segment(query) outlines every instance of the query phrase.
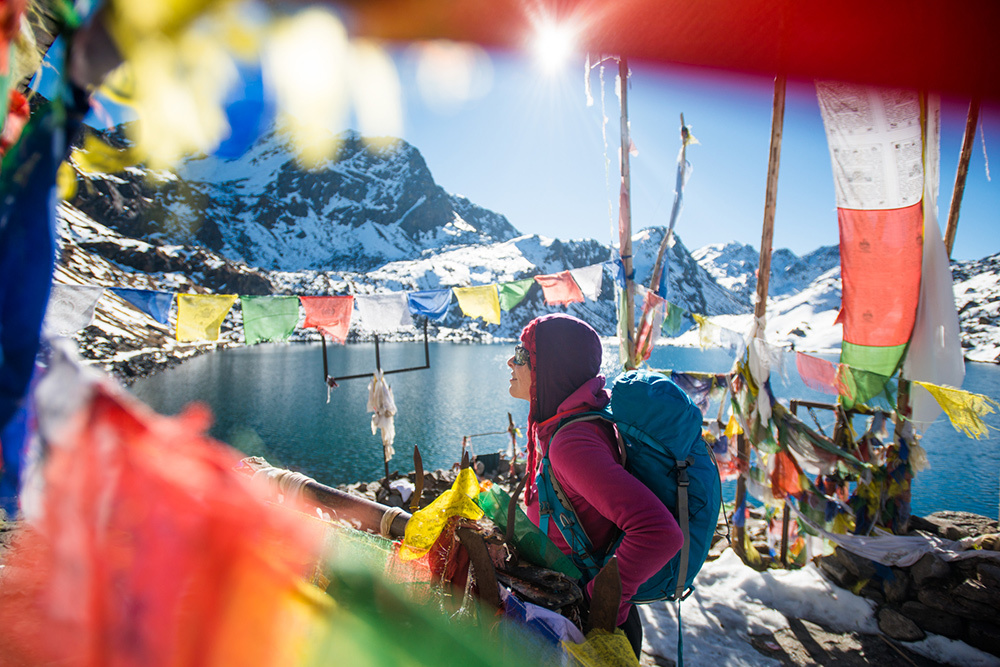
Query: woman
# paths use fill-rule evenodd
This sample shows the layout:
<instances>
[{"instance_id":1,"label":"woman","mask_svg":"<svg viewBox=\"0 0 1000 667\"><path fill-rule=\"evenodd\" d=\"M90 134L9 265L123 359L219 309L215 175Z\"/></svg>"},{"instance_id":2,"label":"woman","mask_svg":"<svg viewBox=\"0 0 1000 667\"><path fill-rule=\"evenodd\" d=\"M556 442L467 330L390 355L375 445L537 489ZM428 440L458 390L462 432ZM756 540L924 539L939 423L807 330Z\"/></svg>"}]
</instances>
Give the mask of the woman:
<instances>
[{"instance_id":1,"label":"woman","mask_svg":"<svg viewBox=\"0 0 1000 667\"><path fill-rule=\"evenodd\" d=\"M528 483L524 492L528 517L538 526L539 508L534 478L538 464L547 449L554 476L564 490L595 548L603 553L622 532L624 537L616 551L622 586L622 600L617 619L638 657L641 651L642 629L637 610L628 601L644 581L657 572L679 551L684 537L675 519L655 495L621 466L614 426L601 420L573 422L552 436L563 419L575 413L604 408L611 399L600 371L602 351L599 335L583 321L567 315L555 314L536 318L523 329L520 344L507 362L511 370L510 395L530 402L528 421ZM572 552L553 521L549 522L548 536L566 555ZM593 581L584 588L589 600Z\"/></svg>"}]
</instances>

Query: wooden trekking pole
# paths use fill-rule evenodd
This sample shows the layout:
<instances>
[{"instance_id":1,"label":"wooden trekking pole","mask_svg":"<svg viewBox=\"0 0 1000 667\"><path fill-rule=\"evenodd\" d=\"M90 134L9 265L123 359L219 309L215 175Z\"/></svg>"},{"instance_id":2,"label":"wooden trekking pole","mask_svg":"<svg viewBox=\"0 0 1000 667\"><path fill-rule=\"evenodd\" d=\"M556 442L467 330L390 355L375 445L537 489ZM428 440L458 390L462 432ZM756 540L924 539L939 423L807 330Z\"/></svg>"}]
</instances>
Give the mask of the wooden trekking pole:
<instances>
[{"instance_id":1,"label":"wooden trekking pole","mask_svg":"<svg viewBox=\"0 0 1000 667\"><path fill-rule=\"evenodd\" d=\"M757 301L755 305L755 322L761 322L766 315L767 299L771 260L774 220L776 208L777 192L785 102L786 77L780 73L775 79L769 159L765 201L765 206L756 290ZM734 530L735 543L734 550L745 562L746 558L744 547L746 535L744 525L737 525ZM746 476L744 472L737 480L735 504L738 511L745 503L746 495ZM750 450L747 434L742 434L738 439L738 457L743 461L749 462ZM768 400L766 393L762 391L758 393L758 400Z\"/></svg>"}]
</instances>

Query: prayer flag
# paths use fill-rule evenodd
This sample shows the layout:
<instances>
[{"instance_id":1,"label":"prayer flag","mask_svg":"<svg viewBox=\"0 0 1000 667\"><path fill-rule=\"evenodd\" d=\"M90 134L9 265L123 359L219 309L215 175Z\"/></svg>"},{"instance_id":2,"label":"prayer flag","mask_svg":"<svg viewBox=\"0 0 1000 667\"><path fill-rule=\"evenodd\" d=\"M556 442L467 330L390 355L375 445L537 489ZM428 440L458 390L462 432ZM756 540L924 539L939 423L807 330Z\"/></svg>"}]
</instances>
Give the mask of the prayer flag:
<instances>
[{"instance_id":1,"label":"prayer flag","mask_svg":"<svg viewBox=\"0 0 1000 667\"><path fill-rule=\"evenodd\" d=\"M168 324L170 307L173 302L174 296L172 292L127 288L110 288L113 293L162 324Z\"/></svg>"},{"instance_id":2,"label":"prayer flag","mask_svg":"<svg viewBox=\"0 0 1000 667\"><path fill-rule=\"evenodd\" d=\"M38 389L39 404L64 405L67 394L77 398L80 406L53 432L53 446L44 463L43 510L4 555L4 586L0 587L0 653L7 664L116 665L282 665L314 639L323 616L294 613L289 603L315 569L326 537L323 525L299 512L269 503L235 469L241 454L203 435L210 419L204 408L190 407L177 417L162 417L101 381L88 384L59 357ZM60 641L44 640L56 628Z\"/></svg>"},{"instance_id":3,"label":"prayer flag","mask_svg":"<svg viewBox=\"0 0 1000 667\"><path fill-rule=\"evenodd\" d=\"M994 408L1000 408L1000 404L987 396L973 393L952 387L934 385L929 383L915 381L914 383L930 393L945 412L955 429L962 431L969 437L978 439L982 436L988 436L988 427L981 417L994 412Z\"/></svg>"},{"instance_id":4,"label":"prayer flag","mask_svg":"<svg viewBox=\"0 0 1000 667\"><path fill-rule=\"evenodd\" d=\"M830 149L837 199L842 271L842 307L837 320L843 324L842 363L886 377L894 375L913 330L920 289L923 242L925 173L920 101L916 92L821 81L815 85ZM855 400L865 401L882 387L862 387Z\"/></svg>"},{"instance_id":5,"label":"prayer flag","mask_svg":"<svg viewBox=\"0 0 1000 667\"><path fill-rule=\"evenodd\" d=\"M490 285L464 288L457 287L453 289L461 309L467 317L480 318L490 324L500 324L500 307L497 287L494 283Z\"/></svg>"},{"instance_id":6,"label":"prayer flag","mask_svg":"<svg viewBox=\"0 0 1000 667\"><path fill-rule=\"evenodd\" d=\"M365 329L377 333L389 333L413 326L413 322L409 310L407 295L403 292L390 292L385 293L366 295L355 295L355 301L360 317L359 325Z\"/></svg>"},{"instance_id":7,"label":"prayer flag","mask_svg":"<svg viewBox=\"0 0 1000 667\"><path fill-rule=\"evenodd\" d=\"M658 338L664 317L666 301L651 290L644 290L643 304L643 312L640 320L639 329L636 340L636 353L635 357L637 361L643 361L649 358Z\"/></svg>"},{"instance_id":8,"label":"prayer flag","mask_svg":"<svg viewBox=\"0 0 1000 667\"><path fill-rule=\"evenodd\" d=\"M104 291L104 287L62 284L53 284L51 291L43 325L44 334L49 337L57 335L72 335L90 325L93 320L97 302Z\"/></svg>"},{"instance_id":9,"label":"prayer flag","mask_svg":"<svg viewBox=\"0 0 1000 667\"><path fill-rule=\"evenodd\" d=\"M28 388L40 342L40 333L51 288L55 250L55 209L53 203L57 170L64 157L67 132L75 128L72 114L67 118L66 109L56 101L37 107L19 139L5 156L7 167L0 171L0 249L0 350L0 429L12 417Z\"/></svg>"},{"instance_id":10,"label":"prayer flag","mask_svg":"<svg viewBox=\"0 0 1000 667\"><path fill-rule=\"evenodd\" d=\"M438 321L443 320L446 315L451 302L452 290L448 289L433 290L410 292L407 296L410 311L412 315L418 315L427 317L432 320Z\"/></svg>"},{"instance_id":11,"label":"prayer flag","mask_svg":"<svg viewBox=\"0 0 1000 667\"><path fill-rule=\"evenodd\" d=\"M530 289L535 283L533 278L526 279L512 282L502 283L499 286L499 300L500 306L503 311L510 311L524 299Z\"/></svg>"},{"instance_id":12,"label":"prayer flag","mask_svg":"<svg viewBox=\"0 0 1000 667\"><path fill-rule=\"evenodd\" d=\"M584 302L584 297L582 292L569 271L563 271L556 274L538 275L533 278L541 285L546 303L550 305L563 305Z\"/></svg>"},{"instance_id":13,"label":"prayer flag","mask_svg":"<svg viewBox=\"0 0 1000 667\"><path fill-rule=\"evenodd\" d=\"M842 380L841 375L841 366L826 360L796 352L796 365L801 378L807 387L826 394L841 395L851 399L852 395Z\"/></svg>"},{"instance_id":14,"label":"prayer flag","mask_svg":"<svg viewBox=\"0 0 1000 667\"><path fill-rule=\"evenodd\" d=\"M181 342L191 342L205 340L217 341L221 325L233 304L237 300L237 295L225 295L177 294L178 306L176 339Z\"/></svg>"},{"instance_id":15,"label":"prayer flag","mask_svg":"<svg viewBox=\"0 0 1000 667\"><path fill-rule=\"evenodd\" d=\"M625 289L625 279L624 266L621 258L604 262L604 266L612 272L615 282L621 289Z\"/></svg>"},{"instance_id":16,"label":"prayer flag","mask_svg":"<svg viewBox=\"0 0 1000 667\"><path fill-rule=\"evenodd\" d=\"M346 341L346 336L350 326L354 303L354 296L305 296L299 297L305 312L305 319L302 326L306 328L315 328L335 341L342 344Z\"/></svg>"},{"instance_id":17,"label":"prayer flag","mask_svg":"<svg viewBox=\"0 0 1000 667\"><path fill-rule=\"evenodd\" d=\"M601 263L569 270L570 273L585 297L593 301L597 301L600 294L603 281L604 265L605 264Z\"/></svg>"},{"instance_id":18,"label":"prayer flag","mask_svg":"<svg viewBox=\"0 0 1000 667\"><path fill-rule=\"evenodd\" d=\"M246 345L252 345L262 341L285 341L296 327L299 317L299 299L294 296L240 296L243 312L243 323Z\"/></svg>"},{"instance_id":19,"label":"prayer flag","mask_svg":"<svg viewBox=\"0 0 1000 667\"><path fill-rule=\"evenodd\" d=\"M962 385L966 373L950 263L936 217L940 159L940 96L929 96L927 107L929 135L926 142L924 161L925 170L924 213L924 240L919 303L914 326L903 367L903 374L907 379L957 387ZM928 428L940 413L940 405L920 384L912 385L909 399L910 419L918 429Z\"/></svg>"},{"instance_id":20,"label":"prayer flag","mask_svg":"<svg viewBox=\"0 0 1000 667\"><path fill-rule=\"evenodd\" d=\"M676 337L691 327L691 319L685 309L673 303L666 302L666 316L662 325L662 330L667 336Z\"/></svg>"}]
</instances>

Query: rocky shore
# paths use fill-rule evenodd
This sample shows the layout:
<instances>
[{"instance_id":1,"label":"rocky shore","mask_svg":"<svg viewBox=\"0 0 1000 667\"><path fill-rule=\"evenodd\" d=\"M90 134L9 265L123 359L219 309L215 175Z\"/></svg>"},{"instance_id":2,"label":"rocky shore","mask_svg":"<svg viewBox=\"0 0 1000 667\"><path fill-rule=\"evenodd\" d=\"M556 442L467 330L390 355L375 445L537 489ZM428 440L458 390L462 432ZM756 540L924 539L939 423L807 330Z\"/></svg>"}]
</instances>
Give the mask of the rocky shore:
<instances>
[{"instance_id":1,"label":"rocky shore","mask_svg":"<svg viewBox=\"0 0 1000 667\"><path fill-rule=\"evenodd\" d=\"M807 619L796 619L789 630L748 636L749 642L757 652L787 667L887 665L903 664L929 667L942 664L908 648L908 644L926 639L931 634L959 641L1000 658L1000 560L975 558L949 563L928 553L910 567L885 567L838 547L831 555L814 559L823 576L838 587L873 601L880 635L837 631ZM997 521L967 512L937 512L925 517L912 517L910 533L956 541L963 540L985 550L1000 551L1000 536ZM416 475L391 473L387 485L381 480L341 485L340 490L391 506L408 507ZM766 537L767 524L760 509L751 509L746 526L752 545L762 558L760 567L766 570L773 565ZM423 507L452 485L458 468L426 472L419 506ZM716 560L730 547L729 525L722 519L707 560ZM510 489L510 463L479 477ZM644 653L641 665L674 665L673 659Z\"/></svg>"}]
</instances>

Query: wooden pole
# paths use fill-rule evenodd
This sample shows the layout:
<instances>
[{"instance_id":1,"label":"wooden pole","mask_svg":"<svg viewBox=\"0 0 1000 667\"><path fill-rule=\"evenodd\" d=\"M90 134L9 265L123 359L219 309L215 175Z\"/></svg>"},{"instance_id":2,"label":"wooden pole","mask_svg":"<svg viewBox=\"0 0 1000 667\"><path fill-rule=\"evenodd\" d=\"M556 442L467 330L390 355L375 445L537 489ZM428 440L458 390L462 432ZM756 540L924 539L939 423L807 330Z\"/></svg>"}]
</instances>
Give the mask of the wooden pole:
<instances>
[{"instance_id":1,"label":"wooden pole","mask_svg":"<svg viewBox=\"0 0 1000 667\"><path fill-rule=\"evenodd\" d=\"M958 222L960 206L962 201L975 130L977 126L981 100L975 96L970 103L957 172L951 200L945 236L944 240L948 257L951 257Z\"/></svg>"},{"instance_id":2,"label":"wooden pole","mask_svg":"<svg viewBox=\"0 0 1000 667\"><path fill-rule=\"evenodd\" d=\"M635 288L633 276L631 217L630 196L630 173L629 158L631 145L628 120L627 96L628 84L628 66L626 57L619 57L619 77L621 108L621 138L620 161L622 188L620 200L620 249L625 276L625 297L626 301L624 311L627 358L625 363L626 371L636 368L634 301Z\"/></svg>"},{"instance_id":3,"label":"wooden pole","mask_svg":"<svg viewBox=\"0 0 1000 667\"><path fill-rule=\"evenodd\" d=\"M776 208L777 190L785 103L786 77L779 74L775 80L769 160L762 235L757 282L757 302L755 306L755 319L761 319L766 314L767 298L771 259L774 220ZM748 439L745 434L738 439L738 458L749 462L750 450ZM744 474L737 479L736 498L737 509L741 506L746 496L746 479ZM744 557L743 548L745 537L745 526L736 526L735 531L735 541L739 546L737 553ZM757 400L766 400L765 396Z\"/></svg>"},{"instance_id":4,"label":"wooden pole","mask_svg":"<svg viewBox=\"0 0 1000 667\"><path fill-rule=\"evenodd\" d=\"M650 283L650 290L658 294L658 288L660 281L660 277L663 270L663 258L670 239L672 236L672 231L668 226L668 231L665 233L658 250L658 253ZM679 170L685 169L686 159L687 131L686 130L683 113L680 114L681 130L681 137L682 143L679 161ZM683 183L683 175L679 175L676 185L678 190L675 196L670 219L671 223L677 215L677 210L680 205L680 194L679 190ZM665 297L665 293L659 295Z\"/></svg>"}]
</instances>

